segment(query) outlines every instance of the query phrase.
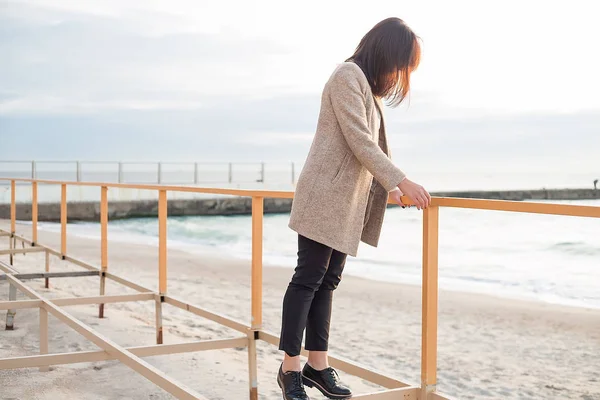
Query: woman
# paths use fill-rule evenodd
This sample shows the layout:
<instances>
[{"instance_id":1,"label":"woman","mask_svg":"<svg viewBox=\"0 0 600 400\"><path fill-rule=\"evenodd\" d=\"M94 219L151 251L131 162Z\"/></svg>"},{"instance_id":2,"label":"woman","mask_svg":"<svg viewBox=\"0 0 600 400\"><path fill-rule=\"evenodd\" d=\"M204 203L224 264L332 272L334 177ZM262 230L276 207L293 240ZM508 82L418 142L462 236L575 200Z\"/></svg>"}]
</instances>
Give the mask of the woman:
<instances>
[{"instance_id":1,"label":"woman","mask_svg":"<svg viewBox=\"0 0 600 400\"><path fill-rule=\"evenodd\" d=\"M305 164L297 184L289 226L298 233L298 263L284 298L280 350L286 351L277 379L285 400L309 400L303 385L316 388L329 398L342 399L352 396L350 389L340 382L336 371L328 365L327 353L333 290L339 284L347 255L356 256L360 240L377 247L388 196L401 206L401 194L406 195L420 210L430 205L430 196L421 186L407 179L404 173L392 163L385 130L381 99L385 98L392 107L400 104L408 94L410 74L419 65L420 47L418 38L403 21L397 18L389 18L379 23L364 36L352 57L336 68L324 88L316 133ZM308 362L302 370L299 357L303 333L306 328L305 348L309 351Z\"/></svg>"}]
</instances>

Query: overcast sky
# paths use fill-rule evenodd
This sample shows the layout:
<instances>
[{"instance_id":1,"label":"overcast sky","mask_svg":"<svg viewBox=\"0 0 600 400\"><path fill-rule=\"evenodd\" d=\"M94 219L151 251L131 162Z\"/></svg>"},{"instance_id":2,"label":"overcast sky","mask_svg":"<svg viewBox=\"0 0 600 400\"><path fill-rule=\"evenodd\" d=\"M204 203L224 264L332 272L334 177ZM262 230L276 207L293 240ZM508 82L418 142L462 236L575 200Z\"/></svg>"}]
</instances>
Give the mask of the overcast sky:
<instances>
[{"instance_id":1,"label":"overcast sky","mask_svg":"<svg viewBox=\"0 0 600 400\"><path fill-rule=\"evenodd\" d=\"M0 0L0 159L94 159L303 161L316 125L321 88L337 64L350 56L361 37L379 20L393 15L404 19L423 40L423 62L414 76L410 106L386 110L394 158L402 168L504 168L511 169L600 171L600 57L597 49L600 32L594 1L299 1L210 1L184 0L12 1Z\"/></svg>"}]
</instances>

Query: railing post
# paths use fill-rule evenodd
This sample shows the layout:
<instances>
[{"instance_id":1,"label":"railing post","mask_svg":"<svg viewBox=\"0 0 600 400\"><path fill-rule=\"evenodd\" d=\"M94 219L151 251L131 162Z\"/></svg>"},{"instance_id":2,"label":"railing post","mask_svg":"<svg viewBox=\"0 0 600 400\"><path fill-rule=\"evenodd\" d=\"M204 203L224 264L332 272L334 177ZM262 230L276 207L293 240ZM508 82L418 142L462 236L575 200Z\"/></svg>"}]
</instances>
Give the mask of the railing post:
<instances>
[{"instance_id":1,"label":"railing post","mask_svg":"<svg viewBox=\"0 0 600 400\"><path fill-rule=\"evenodd\" d=\"M228 181L231 185L233 178L233 167L232 163L229 163L228 168Z\"/></svg>"},{"instance_id":2,"label":"railing post","mask_svg":"<svg viewBox=\"0 0 600 400\"><path fill-rule=\"evenodd\" d=\"M256 346L257 335L262 327L262 300L263 236L263 223L264 201L263 197L252 197L252 269L251 312L252 316L251 321L251 329L249 333L249 348L248 346L249 365L250 400L258 400Z\"/></svg>"},{"instance_id":3,"label":"railing post","mask_svg":"<svg viewBox=\"0 0 600 400\"><path fill-rule=\"evenodd\" d=\"M158 209L159 241L159 294L156 300L156 334L157 344L163 344L162 310L162 303L167 290L167 215L168 211L167 202L167 194L166 190L159 190Z\"/></svg>"},{"instance_id":4,"label":"railing post","mask_svg":"<svg viewBox=\"0 0 600 400\"><path fill-rule=\"evenodd\" d=\"M40 339L39 349L40 351L40 355L48 354L48 312L43 306L39 308ZM45 372L49 371L49 366L44 366L39 368L40 372Z\"/></svg>"},{"instance_id":5,"label":"railing post","mask_svg":"<svg viewBox=\"0 0 600 400\"><path fill-rule=\"evenodd\" d=\"M45 272L50 272L50 253L47 249L45 252ZM46 289L49 288L49 278L45 278L45 287Z\"/></svg>"},{"instance_id":6,"label":"railing post","mask_svg":"<svg viewBox=\"0 0 600 400\"><path fill-rule=\"evenodd\" d=\"M32 182L32 246L35 246L38 241L38 182Z\"/></svg>"},{"instance_id":7,"label":"railing post","mask_svg":"<svg viewBox=\"0 0 600 400\"><path fill-rule=\"evenodd\" d=\"M80 161L76 161L76 178L77 182L81 182L81 165Z\"/></svg>"},{"instance_id":8,"label":"railing post","mask_svg":"<svg viewBox=\"0 0 600 400\"><path fill-rule=\"evenodd\" d=\"M33 161L31 163L31 179L36 179L37 174L36 169L36 163L37 162Z\"/></svg>"},{"instance_id":9,"label":"railing post","mask_svg":"<svg viewBox=\"0 0 600 400\"><path fill-rule=\"evenodd\" d=\"M118 183L123 183L123 164L122 162L118 162Z\"/></svg>"},{"instance_id":10,"label":"railing post","mask_svg":"<svg viewBox=\"0 0 600 400\"><path fill-rule=\"evenodd\" d=\"M101 260L100 283L100 296L104 296L105 292L106 277L106 273L108 265L108 253L107 255L108 247L107 231L108 219L108 195L107 197L108 187L102 185L101 190L100 219L101 227ZM105 304L101 303L99 306L99 318L104 318L104 312Z\"/></svg>"},{"instance_id":11,"label":"railing post","mask_svg":"<svg viewBox=\"0 0 600 400\"><path fill-rule=\"evenodd\" d=\"M61 223L61 254L63 261L66 257L67 251L67 184L61 184L61 213L60 217Z\"/></svg>"},{"instance_id":12,"label":"railing post","mask_svg":"<svg viewBox=\"0 0 600 400\"><path fill-rule=\"evenodd\" d=\"M11 220L10 225L9 248L11 250L16 247L15 245L14 236L16 232L16 181L11 179L11 201L10 210ZM9 262L12 267L14 256L12 252L9 256Z\"/></svg>"},{"instance_id":13,"label":"railing post","mask_svg":"<svg viewBox=\"0 0 600 400\"><path fill-rule=\"evenodd\" d=\"M423 266L422 289L422 350L421 373L421 399L427 400L428 394L436 391L437 375L437 335L438 313L438 259L439 207L435 206L430 206L423 211Z\"/></svg>"},{"instance_id":14,"label":"railing post","mask_svg":"<svg viewBox=\"0 0 600 400\"><path fill-rule=\"evenodd\" d=\"M293 161L291 164L292 186L293 185L295 184L295 165Z\"/></svg>"},{"instance_id":15,"label":"railing post","mask_svg":"<svg viewBox=\"0 0 600 400\"><path fill-rule=\"evenodd\" d=\"M265 181L265 163L263 162L261 162L261 183L264 183Z\"/></svg>"},{"instance_id":16,"label":"railing post","mask_svg":"<svg viewBox=\"0 0 600 400\"><path fill-rule=\"evenodd\" d=\"M16 314L16 310L14 309L9 309L8 311L7 309L6 323L5 330L14 330L14 318ZM17 296L17 289L9 280L9 301L15 301Z\"/></svg>"},{"instance_id":17,"label":"railing post","mask_svg":"<svg viewBox=\"0 0 600 400\"><path fill-rule=\"evenodd\" d=\"M194 164L194 184L198 184L199 177L198 164L196 161Z\"/></svg>"},{"instance_id":18,"label":"railing post","mask_svg":"<svg viewBox=\"0 0 600 400\"><path fill-rule=\"evenodd\" d=\"M263 222L264 200L262 197L253 197L252 200L252 316L251 325L253 329L260 329L262 326L262 284L263 250Z\"/></svg>"}]
</instances>

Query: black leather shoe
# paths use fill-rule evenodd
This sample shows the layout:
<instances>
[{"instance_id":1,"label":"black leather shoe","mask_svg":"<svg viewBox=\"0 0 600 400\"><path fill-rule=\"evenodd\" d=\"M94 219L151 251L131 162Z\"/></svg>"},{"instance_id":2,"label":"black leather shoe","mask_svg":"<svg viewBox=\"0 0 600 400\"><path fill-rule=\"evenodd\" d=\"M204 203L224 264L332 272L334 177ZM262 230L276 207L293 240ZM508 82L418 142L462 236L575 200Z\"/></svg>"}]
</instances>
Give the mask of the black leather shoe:
<instances>
[{"instance_id":1,"label":"black leather shoe","mask_svg":"<svg viewBox=\"0 0 600 400\"><path fill-rule=\"evenodd\" d=\"M282 391L283 397L284 400L310 400L304 389L301 372L295 371L289 371L284 373L281 365L278 374L277 381Z\"/></svg>"},{"instance_id":2,"label":"black leather shoe","mask_svg":"<svg viewBox=\"0 0 600 400\"><path fill-rule=\"evenodd\" d=\"M330 367L319 371L313 368L307 363L304 367L302 373L303 381L305 386L317 388L323 395L330 399L346 399L352 397L352 393L350 389L340 381L339 376L336 370Z\"/></svg>"}]
</instances>

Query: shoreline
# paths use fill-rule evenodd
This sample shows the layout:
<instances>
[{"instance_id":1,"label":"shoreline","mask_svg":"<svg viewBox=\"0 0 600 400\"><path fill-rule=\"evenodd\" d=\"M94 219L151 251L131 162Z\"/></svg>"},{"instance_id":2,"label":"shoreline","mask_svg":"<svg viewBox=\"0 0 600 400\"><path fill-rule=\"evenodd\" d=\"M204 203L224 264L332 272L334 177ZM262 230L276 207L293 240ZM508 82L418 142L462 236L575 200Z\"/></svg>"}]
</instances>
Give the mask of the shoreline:
<instances>
[{"instance_id":1,"label":"shoreline","mask_svg":"<svg viewBox=\"0 0 600 400\"><path fill-rule=\"evenodd\" d=\"M490 400L520 398L542 400L563 397L568 393L570 398L600 399L599 360L595 355L600 353L600 311L440 290L439 298L438 361L439 390L457 398ZM375 281L346 275L335 293L330 348L333 352L409 382L419 382L421 333L421 292L418 286ZM0 371L0 381L6 382L4 389L8 397L46 400L105 399L169 399L173 398L115 361L56 366L47 374L33 369ZM250 320L250 262L221 255L194 254L178 249L169 249L168 291L192 303L245 322ZM148 358L152 364L211 399L247 399L247 352L232 349ZM105 321L97 319L97 306L67 307L68 312L123 346L151 344L154 337L154 305L146 303L107 304ZM157 286L157 247L122 242L113 238L109 243L109 271L153 289ZM168 306L163 313L166 343L229 337L231 333L228 329ZM0 357L34 354L38 351L38 310L19 310L15 319L15 332L0 331ZM266 331L279 333L282 300L292 269L265 265L263 276L263 320ZM282 357L275 346L261 344L258 348L260 400L280 400L281 394L273 377ZM33 281L30 285L48 297L88 296L98 294L98 277L50 279L50 290L43 289L43 280ZM50 332L50 352L89 350L96 348L59 322L51 319ZM68 239L69 254L98 265L100 256L99 240L73 236ZM16 255L15 268L22 272L34 272L43 269L44 254ZM342 377L358 394L373 391L379 388L342 372ZM40 230L39 242L57 249L61 234ZM52 256L51 271L74 270L66 263ZM107 294L124 293L121 286L111 281L107 286ZM0 281L0 295L5 299L8 285ZM17 232L27 234L27 225L17 225ZM312 399L323 399L311 390ZM6 312L0 312L1 321Z\"/></svg>"}]
</instances>

